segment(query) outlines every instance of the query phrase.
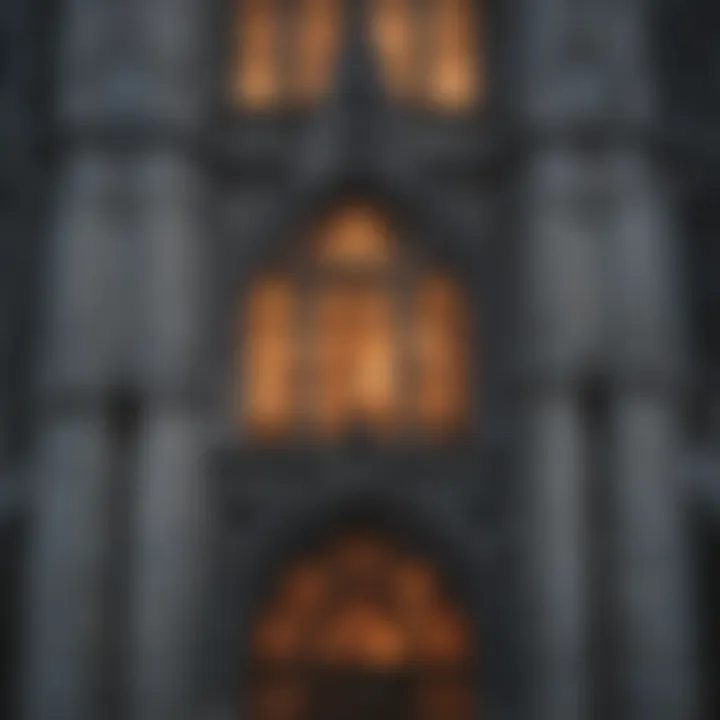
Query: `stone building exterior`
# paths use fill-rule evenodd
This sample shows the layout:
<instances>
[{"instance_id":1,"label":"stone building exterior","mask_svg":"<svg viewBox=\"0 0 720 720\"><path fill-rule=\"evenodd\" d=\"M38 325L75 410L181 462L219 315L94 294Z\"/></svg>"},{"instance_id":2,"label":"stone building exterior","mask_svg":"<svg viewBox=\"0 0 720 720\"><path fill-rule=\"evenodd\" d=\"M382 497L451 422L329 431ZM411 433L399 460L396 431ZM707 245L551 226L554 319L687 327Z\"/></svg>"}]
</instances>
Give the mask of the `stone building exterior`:
<instances>
[{"instance_id":1,"label":"stone building exterior","mask_svg":"<svg viewBox=\"0 0 720 720\"><path fill-rule=\"evenodd\" d=\"M714 10L710 3L624 0L487 0L463 18L474 39L467 108L406 91L399 62L370 36L384 3L336 2L324 82L300 84L295 104L235 66L246 14L229 0L15 0L0 7L0 134L3 162L0 171L0 498L2 678L0 715L35 720L148 720L236 718L422 717L406 695L388 691L364 715L349 704L298 714L253 710L253 626L278 577L295 555L329 543L344 527L369 527L418 551L441 574L479 652L467 680L474 717L509 720L609 718L683 720L720 717L720 626L717 619L720 403L718 338L717 157L714 129L720 62L712 57ZM463 286L475 341L467 359L467 429L460 440L379 442L355 425L327 442L255 440L233 408L254 385L239 383L237 315L257 274L314 222L356 197L400 219L402 247L435 257ZM276 43L287 69L303 63L300 40ZM418 54L414 77L433 77L433 64ZM460 0L436 0L414 8L458 5ZM435 717L469 717L446 706Z\"/></svg>"}]
</instances>

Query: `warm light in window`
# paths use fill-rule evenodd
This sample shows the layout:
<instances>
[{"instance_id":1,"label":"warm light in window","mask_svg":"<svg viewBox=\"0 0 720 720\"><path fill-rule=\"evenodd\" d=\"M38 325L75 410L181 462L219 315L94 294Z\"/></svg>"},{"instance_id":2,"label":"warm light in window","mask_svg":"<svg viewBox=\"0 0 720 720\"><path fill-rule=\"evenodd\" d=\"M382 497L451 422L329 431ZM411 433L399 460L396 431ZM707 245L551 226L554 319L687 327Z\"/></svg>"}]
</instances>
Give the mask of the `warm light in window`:
<instances>
[{"instance_id":1,"label":"warm light in window","mask_svg":"<svg viewBox=\"0 0 720 720\"><path fill-rule=\"evenodd\" d=\"M386 613L378 605L367 600L360 599L351 602L346 606L340 608L326 620L327 624L317 643L315 652L318 662L330 665L345 664L377 668L394 667L406 662L408 653L407 640L397 622Z\"/></svg>"},{"instance_id":2,"label":"warm light in window","mask_svg":"<svg viewBox=\"0 0 720 720\"><path fill-rule=\"evenodd\" d=\"M394 395L396 390L395 373L397 361L394 355L392 306L390 298L383 288L374 285L360 286L338 284L319 291L317 305L315 346L317 350L314 378L315 385L318 389L316 415L321 434L326 437L336 436L355 421L368 423L370 427L387 431L391 429L396 402Z\"/></svg>"},{"instance_id":3,"label":"warm light in window","mask_svg":"<svg viewBox=\"0 0 720 720\"><path fill-rule=\"evenodd\" d=\"M451 109L461 108L473 104L478 94L480 80L477 71L478 54L476 50L477 28L474 24L474 15L471 11L471 0L435 0L430 2L432 7L433 45L431 52L432 61L429 65L430 78L428 95L432 104Z\"/></svg>"},{"instance_id":4,"label":"warm light in window","mask_svg":"<svg viewBox=\"0 0 720 720\"><path fill-rule=\"evenodd\" d=\"M471 716L471 691L468 672L474 658L471 649L471 632L466 618L449 598L434 567L384 536L363 531L337 537L328 547L299 558L277 584L257 622L253 636L252 658L255 682L253 720L269 717L268 710L279 720L303 717L343 717L358 700L353 692L379 690L374 712L398 712L400 717L466 720ZM330 715L316 715L319 691L334 698ZM394 678L402 680L403 693L386 695L383 690L393 686L384 683Z\"/></svg>"},{"instance_id":5,"label":"warm light in window","mask_svg":"<svg viewBox=\"0 0 720 720\"><path fill-rule=\"evenodd\" d=\"M316 100L324 93L330 81L340 39L341 13L342 9L340 0L298 0L297 27L296 41L297 45L297 54L291 70L294 74L295 96L300 102L308 102Z\"/></svg>"},{"instance_id":6,"label":"warm light in window","mask_svg":"<svg viewBox=\"0 0 720 720\"><path fill-rule=\"evenodd\" d=\"M456 427L462 420L464 415L467 389L465 385L466 370L465 363L468 338L462 298L454 282L450 278L436 276L424 280L418 288L417 305L413 326L417 361L418 385L416 400L420 427L432 434L441 434Z\"/></svg>"},{"instance_id":7,"label":"warm light in window","mask_svg":"<svg viewBox=\"0 0 720 720\"><path fill-rule=\"evenodd\" d=\"M425 104L436 109L455 111L477 105L483 91L482 46L477 0L368 0L368 39L378 56L378 66L385 89L389 96L404 103ZM237 104L252 109L264 109L313 104L327 94L342 51L341 42L347 35L343 26L346 0L238 0L234 56L233 91Z\"/></svg>"},{"instance_id":8,"label":"warm light in window","mask_svg":"<svg viewBox=\"0 0 720 720\"><path fill-rule=\"evenodd\" d=\"M293 375L294 341L293 337L295 300L290 282L285 278L269 277L254 284L248 298L246 312L243 318L245 335L253 341L243 344L243 373L244 381L239 389L242 421L252 427L252 433L261 438L276 438L290 431L293 421Z\"/></svg>"},{"instance_id":9,"label":"warm light in window","mask_svg":"<svg viewBox=\"0 0 720 720\"><path fill-rule=\"evenodd\" d=\"M322 605L329 591L327 573L324 564L318 561L310 561L298 565L290 570L283 579L280 588L280 596L286 599L288 606L292 607L295 618L308 618L322 611Z\"/></svg>"},{"instance_id":10,"label":"warm light in window","mask_svg":"<svg viewBox=\"0 0 720 720\"><path fill-rule=\"evenodd\" d=\"M372 205L352 203L316 226L314 234L295 259L300 265L286 264L281 273L258 279L249 294L244 331L244 378L240 393L245 428L250 436L266 439L289 437L302 428L306 436L325 441L341 440L359 430L369 438L384 441L413 436L444 441L456 435L468 419L467 363L469 341L465 310L466 301L452 277L437 272L434 266L420 265L400 246L385 215Z\"/></svg>"},{"instance_id":11,"label":"warm light in window","mask_svg":"<svg viewBox=\"0 0 720 720\"><path fill-rule=\"evenodd\" d=\"M371 22L376 44L382 62L382 66L389 94L399 99L410 99L416 89L420 71L417 40L419 25L415 0L375 0L372 4Z\"/></svg>"},{"instance_id":12,"label":"warm light in window","mask_svg":"<svg viewBox=\"0 0 720 720\"><path fill-rule=\"evenodd\" d=\"M280 39L276 20L277 12L276 3L281 0L241 0L240 5L241 10L238 24L237 43L237 58L238 66L235 76L236 85L235 93L237 100L251 107L262 107L271 105L276 98L278 89Z\"/></svg>"},{"instance_id":13,"label":"warm light in window","mask_svg":"<svg viewBox=\"0 0 720 720\"><path fill-rule=\"evenodd\" d=\"M373 0L372 31L389 94L399 100L425 104L433 108L454 111L476 105L480 97L483 79L478 71L481 63L478 22L474 10L478 3L473 0L427 0L419 3L414 0Z\"/></svg>"},{"instance_id":14,"label":"warm light in window","mask_svg":"<svg viewBox=\"0 0 720 720\"><path fill-rule=\"evenodd\" d=\"M329 87L341 37L341 0L239 0L236 23L237 32L234 75L234 94L237 104L251 109L260 110L284 106L310 103L322 96Z\"/></svg>"},{"instance_id":15,"label":"warm light in window","mask_svg":"<svg viewBox=\"0 0 720 720\"><path fill-rule=\"evenodd\" d=\"M397 248L385 215L375 208L364 204L344 206L342 211L334 214L320 226L314 251L317 262L325 264L348 265L357 267L364 266L381 266L397 260Z\"/></svg>"}]
</instances>

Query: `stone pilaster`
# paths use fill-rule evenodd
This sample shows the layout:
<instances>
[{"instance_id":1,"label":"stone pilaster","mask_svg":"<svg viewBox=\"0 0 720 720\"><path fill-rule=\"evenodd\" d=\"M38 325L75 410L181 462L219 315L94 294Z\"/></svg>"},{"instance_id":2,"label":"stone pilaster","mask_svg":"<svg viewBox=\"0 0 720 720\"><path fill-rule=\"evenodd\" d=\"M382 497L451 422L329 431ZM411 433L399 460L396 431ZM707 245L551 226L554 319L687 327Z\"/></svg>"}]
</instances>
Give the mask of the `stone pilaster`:
<instances>
[{"instance_id":1,"label":"stone pilaster","mask_svg":"<svg viewBox=\"0 0 720 720\"><path fill-rule=\"evenodd\" d=\"M201 584L201 561L204 536L203 528L204 484L203 464L205 427L204 418L186 408L161 405L149 411L144 429L140 457L139 491L137 496L135 600L133 619L133 636L131 717L135 720L195 718L198 711L198 680L202 668L197 664L199 592Z\"/></svg>"},{"instance_id":2,"label":"stone pilaster","mask_svg":"<svg viewBox=\"0 0 720 720\"><path fill-rule=\"evenodd\" d=\"M127 312L127 298L133 296L126 272L128 246L127 167L110 131L127 99L127 3L123 0L69 0L63 7L57 70L57 114L53 137L57 144L57 187L48 256L49 267L39 401L39 434L40 460L34 485L28 578L25 708L27 720L91 720L112 716L105 693L107 658L107 597L112 491L120 465L113 429L112 396L118 385L128 383L128 331L133 319Z\"/></svg>"},{"instance_id":3,"label":"stone pilaster","mask_svg":"<svg viewBox=\"0 0 720 720\"><path fill-rule=\"evenodd\" d=\"M30 548L27 626L26 707L28 720L92 720L102 715L99 668L102 664L102 614L108 532L108 498L114 473L114 450L109 434L108 396L117 376L120 347L117 294L117 252L122 243L122 226L117 215L118 171L114 160L86 147L69 153L60 172L58 207L51 246L51 283L48 294L47 335L39 408L40 418L39 433L40 461L31 494L33 499Z\"/></svg>"},{"instance_id":4,"label":"stone pilaster","mask_svg":"<svg viewBox=\"0 0 720 720\"><path fill-rule=\"evenodd\" d=\"M42 427L39 470L35 490L31 567L29 578L27 653L25 715L29 720L94 720L104 715L100 700L102 637L102 601L103 572L107 551L106 542L111 454L101 412L84 411L48 419Z\"/></svg>"},{"instance_id":5,"label":"stone pilaster","mask_svg":"<svg viewBox=\"0 0 720 720\"><path fill-rule=\"evenodd\" d=\"M599 242L602 230L599 218L605 188L601 154L583 142L598 120L603 80L602 35L594 33L599 3L568 0L521 3L518 25L521 72L517 81L518 145L523 154L518 183L524 192L522 234L519 251L526 269L522 288L525 320L521 363L525 364L521 410L527 428L522 453L531 532L528 536L532 632L532 692L527 712L544 720L583 720L589 713L591 670L589 652L590 599L588 591L589 532L587 517L590 441L582 401L583 382L596 362L601 330Z\"/></svg>"},{"instance_id":6,"label":"stone pilaster","mask_svg":"<svg viewBox=\"0 0 720 720\"><path fill-rule=\"evenodd\" d=\"M611 245L611 271L608 288L611 363L613 379L611 467L614 504L615 559L616 585L622 645L621 671L625 718L691 719L696 716L696 684L690 574L682 472L679 461L682 456L680 413L684 344L677 286L681 238L676 237L671 198L653 161L638 150L616 158L617 222Z\"/></svg>"},{"instance_id":7,"label":"stone pilaster","mask_svg":"<svg viewBox=\"0 0 720 720\"><path fill-rule=\"evenodd\" d=\"M202 357L206 347L204 314L208 290L205 280L206 263L212 239L204 222L202 173L187 157L163 149L156 154L147 153L137 164L139 190L143 208L136 218L143 248L142 289L144 301L142 329L138 346L146 422L141 429L141 447L136 502L132 617L133 629L131 666L133 719L183 718L188 711L198 675L193 669L196 616L202 539L202 511L205 403L201 379Z\"/></svg>"},{"instance_id":8,"label":"stone pilaster","mask_svg":"<svg viewBox=\"0 0 720 720\"><path fill-rule=\"evenodd\" d=\"M208 75L213 55L212 6L202 0L145 0L134 5L137 86L141 88L135 108L134 182L137 204L134 220L139 249L138 288L143 313L138 328L136 361L142 389L145 421L141 429L135 521L132 587L131 714L132 720L172 720L195 717L199 674L195 665L201 566L206 414L202 375L207 348L208 264L214 241L208 210L206 169L203 146L209 89L213 86Z\"/></svg>"},{"instance_id":9,"label":"stone pilaster","mask_svg":"<svg viewBox=\"0 0 720 720\"><path fill-rule=\"evenodd\" d=\"M529 509L528 559L529 566L532 633L532 695L529 709L537 718L572 720L586 717L587 668L587 623L585 567L587 546L585 533L586 435L578 396L582 375L592 354L597 330L597 300L592 248L583 229L583 216L577 201L578 186L583 186L585 166L571 153L552 148L534 153L528 160L523 251L525 266L524 300L525 310L521 412L525 429L522 453L523 480Z\"/></svg>"},{"instance_id":10,"label":"stone pilaster","mask_svg":"<svg viewBox=\"0 0 720 720\"><path fill-rule=\"evenodd\" d=\"M678 442L677 381L682 352L674 274L677 270L670 198L665 194L650 142L656 102L650 47L653 5L640 0L627 2L546 0L526 3L522 17L524 35L520 111L524 142L529 149L529 168L537 157L551 158L550 165L566 162L574 168L573 188L557 204L546 204L527 216L530 266L540 273L541 263L532 257L533 249L551 241L538 239L538 218L575 217L567 238L558 228L553 242L559 247L545 273L555 272L556 289L546 283L547 298L556 297L576 277L575 291L581 299L586 278L577 274L575 259L581 247L593 257L596 302L602 301L602 317L595 316L594 367L604 360L612 381L610 462L614 495L613 538L616 615L623 644L618 655L624 685L621 700L627 718L692 718L693 660L689 640L683 536L676 467ZM582 315L570 292L556 307L555 324L544 322L538 313L529 333L537 335L534 345L553 344L553 337L566 334ZM555 580L570 598L583 575L565 570L564 581ZM568 648L579 642L580 622L573 633L558 633ZM570 504L557 497L552 501L559 515ZM567 704L562 717L583 717L578 705L573 713ZM569 478L566 498L577 497L578 489L571 491ZM582 566L582 556L577 556L574 567ZM562 613L560 598L554 605Z\"/></svg>"}]
</instances>

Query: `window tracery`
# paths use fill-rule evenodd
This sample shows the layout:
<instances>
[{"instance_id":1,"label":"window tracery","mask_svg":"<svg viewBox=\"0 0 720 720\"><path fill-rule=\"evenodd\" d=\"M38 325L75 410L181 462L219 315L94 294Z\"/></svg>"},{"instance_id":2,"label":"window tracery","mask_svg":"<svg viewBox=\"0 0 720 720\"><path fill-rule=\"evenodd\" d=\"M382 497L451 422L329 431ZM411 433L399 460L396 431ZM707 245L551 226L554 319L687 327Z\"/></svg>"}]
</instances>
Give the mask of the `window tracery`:
<instances>
[{"instance_id":1,"label":"window tracery","mask_svg":"<svg viewBox=\"0 0 720 720\"><path fill-rule=\"evenodd\" d=\"M379 65L388 94L400 103L421 104L437 110L457 111L478 105L482 99L483 89L482 52L478 2L474 0L367 0L369 26L366 30L379 56ZM312 104L327 93L341 49L345 0L238 0L233 79L234 101L239 106L257 111Z\"/></svg>"},{"instance_id":2,"label":"window tracery","mask_svg":"<svg viewBox=\"0 0 720 720\"><path fill-rule=\"evenodd\" d=\"M311 103L319 99L327 91L338 48L342 29L341 0L239 0L239 11L236 18L236 40L233 94L236 105L253 110L268 110Z\"/></svg>"},{"instance_id":3,"label":"window tracery","mask_svg":"<svg viewBox=\"0 0 720 720\"><path fill-rule=\"evenodd\" d=\"M451 600L433 565L378 533L360 530L343 534L326 546L299 558L278 581L266 605L257 618L251 638L252 664L252 720L322 720L333 717L414 718L426 720L470 720L472 703L470 673L474 659L468 620Z\"/></svg>"},{"instance_id":4,"label":"window tracery","mask_svg":"<svg viewBox=\"0 0 720 720\"><path fill-rule=\"evenodd\" d=\"M301 437L320 442L337 442L359 430L377 441L422 440L444 441L458 437L467 429L469 412L469 320L465 295L453 277L445 270L410 252L399 241L388 218L375 205L359 200L342 205L318 223L297 252L274 269L261 273L252 285L241 310L240 379L236 404L241 425L248 436L265 442Z\"/></svg>"},{"instance_id":5,"label":"window tracery","mask_svg":"<svg viewBox=\"0 0 720 720\"><path fill-rule=\"evenodd\" d=\"M373 0L372 33L380 58L387 89L390 96L402 102L425 105L434 110L457 111L476 106L482 101L483 85L481 35L478 15L479 3L471 0Z\"/></svg>"}]
</instances>

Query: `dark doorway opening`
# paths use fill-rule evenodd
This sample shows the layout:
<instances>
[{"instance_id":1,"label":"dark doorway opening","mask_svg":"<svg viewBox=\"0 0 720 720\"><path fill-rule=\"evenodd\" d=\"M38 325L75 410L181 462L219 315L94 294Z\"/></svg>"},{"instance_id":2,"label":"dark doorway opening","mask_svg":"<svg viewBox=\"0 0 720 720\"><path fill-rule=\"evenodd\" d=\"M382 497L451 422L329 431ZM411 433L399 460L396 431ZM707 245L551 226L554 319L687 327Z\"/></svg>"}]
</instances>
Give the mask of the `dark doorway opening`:
<instances>
[{"instance_id":1,"label":"dark doorway opening","mask_svg":"<svg viewBox=\"0 0 720 720\"><path fill-rule=\"evenodd\" d=\"M316 720L334 720L341 717L347 720L411 720L414 716L412 705L412 689L410 675L401 671L375 671L363 669L339 668L326 670L317 675L311 694L308 716Z\"/></svg>"}]
</instances>

